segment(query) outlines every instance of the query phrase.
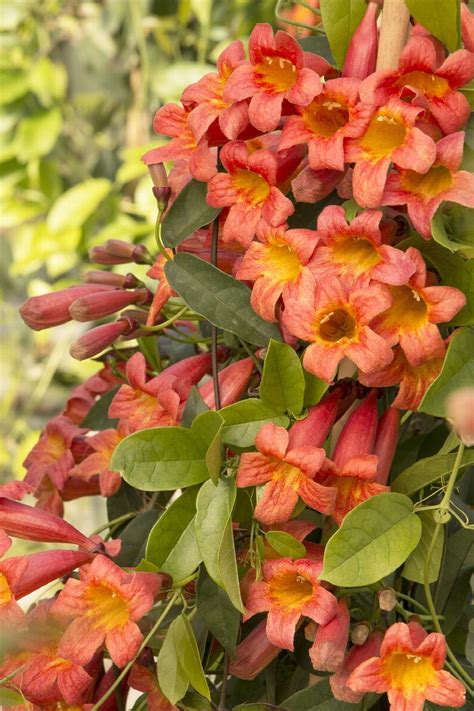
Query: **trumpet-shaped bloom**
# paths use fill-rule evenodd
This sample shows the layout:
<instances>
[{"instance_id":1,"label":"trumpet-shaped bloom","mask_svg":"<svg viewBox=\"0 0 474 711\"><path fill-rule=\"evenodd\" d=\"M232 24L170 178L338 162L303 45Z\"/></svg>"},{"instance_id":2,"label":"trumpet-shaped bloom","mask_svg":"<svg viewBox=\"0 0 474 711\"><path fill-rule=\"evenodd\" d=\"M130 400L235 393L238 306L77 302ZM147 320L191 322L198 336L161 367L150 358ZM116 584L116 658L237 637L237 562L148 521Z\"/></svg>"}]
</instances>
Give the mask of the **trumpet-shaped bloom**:
<instances>
[{"instance_id":1,"label":"trumpet-shaped bloom","mask_svg":"<svg viewBox=\"0 0 474 711\"><path fill-rule=\"evenodd\" d=\"M77 476L82 479L88 480L95 475L99 474L100 493L105 497L110 496L116 492L120 486L121 478L119 473L110 470L109 465L114 451L118 444L128 433L127 429L122 426L117 429L107 429L93 435L86 440L93 452L84 459L71 470L70 475Z\"/></svg>"},{"instance_id":2,"label":"trumpet-shaped bloom","mask_svg":"<svg viewBox=\"0 0 474 711\"><path fill-rule=\"evenodd\" d=\"M135 656L144 638L136 623L153 607L154 598L160 588L162 577L153 573L126 573L106 557L99 555L86 570L81 569L81 580L69 579L50 609L52 614L65 622L72 620L62 637L59 647L59 653L77 664L87 664L95 653L104 643L113 661L117 666L122 667Z\"/></svg>"},{"instance_id":3,"label":"trumpet-shaped bloom","mask_svg":"<svg viewBox=\"0 0 474 711\"><path fill-rule=\"evenodd\" d=\"M239 400L248 386L254 369L254 365L251 358L246 358L228 365L219 372L218 377L220 399L221 407L225 407ZM200 396L209 409L216 409L214 383L211 377L204 385L199 388L199 392Z\"/></svg>"},{"instance_id":4,"label":"trumpet-shaped bloom","mask_svg":"<svg viewBox=\"0 0 474 711\"><path fill-rule=\"evenodd\" d=\"M388 103L375 111L364 134L359 138L349 140L346 152L346 160L355 163L352 188L355 200L362 207L378 207L381 203L389 166L393 163L404 169L414 170L420 173L426 172L432 164L436 155L436 148L433 139L414 126L424 110L396 99L390 99Z\"/></svg>"},{"instance_id":5,"label":"trumpet-shaped bloom","mask_svg":"<svg viewBox=\"0 0 474 711\"><path fill-rule=\"evenodd\" d=\"M324 450L318 447L299 447L293 448L289 446L289 433L283 428L270 423L265 425L259 430L255 442L258 451L254 453L242 453L236 479L238 488L266 484L254 512L255 518L262 523L267 525L284 522L290 519L299 497L310 507L322 513L331 513L334 506L335 490L316 483L314 479L324 460Z\"/></svg>"},{"instance_id":6,"label":"trumpet-shaped bloom","mask_svg":"<svg viewBox=\"0 0 474 711\"><path fill-rule=\"evenodd\" d=\"M347 685L347 681L353 670L363 662L372 657L379 654L380 647L383 637L382 631L373 631L362 645L353 645L344 660L342 665L338 669L329 679L332 692L335 698L341 701L352 703L357 703L362 699L363 694L354 691Z\"/></svg>"},{"instance_id":7,"label":"trumpet-shaped bloom","mask_svg":"<svg viewBox=\"0 0 474 711\"><path fill-rule=\"evenodd\" d=\"M135 663L132 668L128 678L128 685L132 688L142 692L146 694L146 700L148 711L178 711L178 707L172 704L163 694L160 688L156 677L152 670L143 664Z\"/></svg>"},{"instance_id":8,"label":"trumpet-shaped bloom","mask_svg":"<svg viewBox=\"0 0 474 711\"><path fill-rule=\"evenodd\" d=\"M443 635L436 633L427 634L417 622L393 624L386 632L378 656L374 656L363 662L353 670L347 681L349 688L356 692L387 692L392 711L402 711L406 709L413 711L422 711L425 700L444 706L459 707L465 703L465 689L462 683L448 672L443 670L446 651L446 643Z\"/></svg>"},{"instance_id":9,"label":"trumpet-shaped bloom","mask_svg":"<svg viewBox=\"0 0 474 711\"><path fill-rule=\"evenodd\" d=\"M210 150L206 139L202 138L198 140L190 124L189 120L190 110L176 104L170 103L160 108L155 115L153 125L155 132L171 137L170 141L162 146L148 151L142 158L143 162L148 165L177 160L186 159L192 176L198 180L207 181L216 173L216 158Z\"/></svg>"},{"instance_id":10,"label":"trumpet-shaped bloom","mask_svg":"<svg viewBox=\"0 0 474 711\"><path fill-rule=\"evenodd\" d=\"M289 230L284 226L273 228L268 225L259 225L257 229L257 237L259 241L255 241L250 245L237 269L236 275L237 279L253 281L251 303L254 310L264 319L271 322L277 321L276 310L277 301L281 296L284 302L290 284L297 284L304 269L312 256L318 240L315 232L307 229L295 229Z\"/></svg>"},{"instance_id":11,"label":"trumpet-shaped bloom","mask_svg":"<svg viewBox=\"0 0 474 711\"><path fill-rule=\"evenodd\" d=\"M388 364L392 359L391 347L383 338L375 333L370 324L375 316L388 308L391 302L390 296L385 286L376 283L362 288L355 287L334 277L328 277L316 283L314 277L302 278L300 285L287 300L286 307L283 313L283 324L290 333L310 343L305 353L303 362L305 369L329 383L334 376L338 365L342 358L347 357L364 372L372 372Z\"/></svg>"},{"instance_id":12,"label":"trumpet-shaped bloom","mask_svg":"<svg viewBox=\"0 0 474 711\"><path fill-rule=\"evenodd\" d=\"M249 44L249 53L250 63L244 63L235 69L228 80L224 92L224 98L229 101L240 101L251 97L248 110L251 123L259 130L265 132L273 131L278 125L282 112L283 99L292 104L305 106L322 91L322 86L319 76L314 69L324 73L330 67L323 59L304 52L296 40L286 33L279 30L274 36L270 24L257 24L250 35Z\"/></svg>"},{"instance_id":13,"label":"trumpet-shaped bloom","mask_svg":"<svg viewBox=\"0 0 474 711\"><path fill-rule=\"evenodd\" d=\"M445 349L434 357L423 361L417 366L411 366L399 345L394 348L394 359L388 366L371 374L359 373L359 381L364 385L371 387L389 387L398 385L399 389L396 397L392 404L394 408L410 410L417 410L428 388L440 373L444 359Z\"/></svg>"},{"instance_id":14,"label":"trumpet-shaped bloom","mask_svg":"<svg viewBox=\"0 0 474 711\"><path fill-rule=\"evenodd\" d=\"M339 171L325 169L316 171L310 168L305 160L303 163L304 167L292 181L291 186L293 194L297 202L313 203L321 200L328 196L342 180L345 174Z\"/></svg>"},{"instance_id":15,"label":"trumpet-shaped bloom","mask_svg":"<svg viewBox=\"0 0 474 711\"><path fill-rule=\"evenodd\" d=\"M327 206L318 217L318 232L321 242L310 262L309 268L316 277L321 277L329 273L339 277L358 279L364 276L368 283L373 280L388 284L405 285L415 270L415 266L407 255L400 250L382 243L380 224L383 212L372 210L362 212L347 225L344 209L338 206Z\"/></svg>"},{"instance_id":16,"label":"trumpet-shaped bloom","mask_svg":"<svg viewBox=\"0 0 474 711\"><path fill-rule=\"evenodd\" d=\"M436 324L450 321L466 303L466 297L461 291L453 287L443 286L426 286L427 276L425 263L419 251L414 248L409 248L406 253L412 260L417 268L406 286L389 286L392 298L392 304L388 309L374 318L371 327L391 345L399 343L410 365L417 366L429 359L440 357L444 354L444 342Z\"/></svg>"},{"instance_id":17,"label":"trumpet-shaped bloom","mask_svg":"<svg viewBox=\"0 0 474 711\"><path fill-rule=\"evenodd\" d=\"M187 87L182 94L183 103L192 105L188 120L196 138L200 140L213 122L218 119L220 129L227 139L235 140L248 125L248 107L246 101L234 101L224 100L224 90L229 79L233 72L245 59L245 51L241 40L234 40L220 55L217 60L217 73L208 73L197 82Z\"/></svg>"},{"instance_id":18,"label":"trumpet-shaped bloom","mask_svg":"<svg viewBox=\"0 0 474 711\"><path fill-rule=\"evenodd\" d=\"M109 409L109 417L123 419L122 426L127 426L133 431L155 426L171 426L178 424L180 413L180 408L193 384L197 383L209 370L211 366L210 354L204 354L187 358L175 364L150 380L146 381L146 372L147 366L144 356L138 352L131 357L126 366L128 385L123 385L116 394Z\"/></svg>"},{"instance_id":19,"label":"trumpet-shaped bloom","mask_svg":"<svg viewBox=\"0 0 474 711\"><path fill-rule=\"evenodd\" d=\"M415 169L400 169L388 176L381 204L386 205L407 205L408 215L415 229L426 239L431 238L431 221L440 204L444 201L451 201L467 207L474 208L474 174L467 171L459 170L462 159L464 139L464 132L458 132L441 139L436 145L436 157L432 165L427 172L420 172Z\"/></svg>"},{"instance_id":20,"label":"trumpet-shaped bloom","mask_svg":"<svg viewBox=\"0 0 474 711\"><path fill-rule=\"evenodd\" d=\"M474 55L467 50L463 49L451 54L444 60L440 56L433 38L416 34L406 45L401 56L398 69L374 73L363 82L360 89L361 100L367 103L379 105L385 104L391 97L412 97L413 103L428 109L445 134L459 130L466 122L471 110L468 101L457 89L470 81L474 76Z\"/></svg>"},{"instance_id":21,"label":"trumpet-shaped bloom","mask_svg":"<svg viewBox=\"0 0 474 711\"><path fill-rule=\"evenodd\" d=\"M160 253L157 257L155 263L147 272L147 276L158 281L158 286L153 297L146 323L149 326L154 325L161 310L168 301L175 293L172 289L166 277L164 269L166 262L168 261L164 255ZM173 255L172 250L168 249L166 251L171 258Z\"/></svg>"},{"instance_id":22,"label":"trumpet-shaped bloom","mask_svg":"<svg viewBox=\"0 0 474 711\"><path fill-rule=\"evenodd\" d=\"M74 462L70 447L74 437L83 431L63 416L58 416L48 422L38 442L33 448L22 464L27 470L25 481L35 489L39 487L44 477L48 477L58 489L63 489L69 470L73 467Z\"/></svg>"},{"instance_id":23,"label":"trumpet-shaped bloom","mask_svg":"<svg viewBox=\"0 0 474 711\"><path fill-rule=\"evenodd\" d=\"M235 652L235 658L230 661L229 668L229 673L237 678L247 680L253 680L267 666L277 657L281 650L281 648L272 644L268 639L266 632L266 621L261 621L237 646Z\"/></svg>"},{"instance_id":24,"label":"trumpet-shaped bloom","mask_svg":"<svg viewBox=\"0 0 474 711\"><path fill-rule=\"evenodd\" d=\"M303 143L308 145L309 166L314 170L330 169L343 172L345 160L344 141L348 138L358 138L365 132L373 111L370 107L360 103L358 93L359 79L330 79L325 83L323 91L306 106L297 108L297 115L289 117L283 129L279 146L282 149Z\"/></svg>"},{"instance_id":25,"label":"trumpet-shaped bloom","mask_svg":"<svg viewBox=\"0 0 474 711\"><path fill-rule=\"evenodd\" d=\"M223 242L237 242L247 248L254 237L257 226L261 219L273 226L282 225L294 211L293 203L277 188L278 159L271 150L263 149L257 150L249 155L246 144L240 141L235 141L227 144L221 149L220 158L228 173L219 173L210 180L208 187L207 202L212 207L230 207L223 231Z\"/></svg>"},{"instance_id":26,"label":"trumpet-shaped bloom","mask_svg":"<svg viewBox=\"0 0 474 711\"><path fill-rule=\"evenodd\" d=\"M31 493L31 487L26 482L12 481L0 486L0 497L8 499L21 500L27 493ZM5 532L0 518L0 558L4 555L11 546L12 542L9 535Z\"/></svg>"},{"instance_id":27,"label":"trumpet-shaped bloom","mask_svg":"<svg viewBox=\"0 0 474 711\"><path fill-rule=\"evenodd\" d=\"M246 619L257 613L268 611L266 633L269 641L276 646L290 650L294 650L294 638L296 627L302 616L306 616L318 624L327 624L337 612L337 599L319 583L318 578L322 568L322 564L306 558L295 560L288 558L279 559L265 562L262 567L263 580L253 583L250 587L246 602Z\"/></svg>"},{"instance_id":28,"label":"trumpet-shaped bloom","mask_svg":"<svg viewBox=\"0 0 474 711\"><path fill-rule=\"evenodd\" d=\"M346 601L342 598L338 603L335 615L330 621L323 625L319 625L315 635L313 644L309 651L309 655L313 666L316 670L329 671L335 672L343 663L349 638L350 616Z\"/></svg>"}]
</instances>

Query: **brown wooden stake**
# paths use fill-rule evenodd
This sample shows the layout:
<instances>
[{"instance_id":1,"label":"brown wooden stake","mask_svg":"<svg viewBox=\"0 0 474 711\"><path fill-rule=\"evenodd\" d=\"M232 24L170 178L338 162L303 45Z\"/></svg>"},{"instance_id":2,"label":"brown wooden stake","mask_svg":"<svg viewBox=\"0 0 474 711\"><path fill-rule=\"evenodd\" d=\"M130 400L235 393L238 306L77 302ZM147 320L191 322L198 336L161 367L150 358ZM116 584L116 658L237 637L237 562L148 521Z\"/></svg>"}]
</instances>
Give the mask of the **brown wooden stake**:
<instances>
[{"instance_id":1,"label":"brown wooden stake","mask_svg":"<svg viewBox=\"0 0 474 711\"><path fill-rule=\"evenodd\" d=\"M382 24L380 34L376 68L376 71L394 69L398 66L400 55L407 39L410 14L404 0L384 0L382 15Z\"/></svg>"}]
</instances>

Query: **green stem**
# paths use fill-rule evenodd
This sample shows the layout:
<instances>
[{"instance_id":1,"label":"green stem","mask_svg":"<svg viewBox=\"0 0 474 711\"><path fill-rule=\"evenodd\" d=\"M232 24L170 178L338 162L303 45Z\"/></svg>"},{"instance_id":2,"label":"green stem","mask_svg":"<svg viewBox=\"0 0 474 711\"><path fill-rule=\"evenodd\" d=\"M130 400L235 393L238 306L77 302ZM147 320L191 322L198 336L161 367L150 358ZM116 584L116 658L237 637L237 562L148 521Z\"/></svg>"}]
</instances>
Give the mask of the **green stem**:
<instances>
[{"instance_id":1,"label":"green stem","mask_svg":"<svg viewBox=\"0 0 474 711\"><path fill-rule=\"evenodd\" d=\"M439 520L436 524L424 566L424 590L429 611L432 617L434 627L436 631L444 636L439 620L432 596L430 584L430 573L432 556L440 533L444 524ZM441 519L444 512L449 513L450 501L454 488L464 452L464 445L462 442L459 447L455 461L444 496L438 508L440 514L439 518ZM456 671L456 675L464 681L472 691L473 681L470 676L461 665L447 643L446 644L446 653L450 660L453 667Z\"/></svg>"},{"instance_id":2,"label":"green stem","mask_svg":"<svg viewBox=\"0 0 474 711\"><path fill-rule=\"evenodd\" d=\"M184 315L187 310L187 307L183 307L183 308L171 317L165 321L155 326L143 326L140 328L148 333L153 333L161 331L165 329L178 320Z\"/></svg>"},{"instance_id":3,"label":"green stem","mask_svg":"<svg viewBox=\"0 0 474 711\"><path fill-rule=\"evenodd\" d=\"M323 28L316 26L309 25L305 23L295 22L288 19L280 14L282 0L278 0L275 11L275 15L278 20L288 25L303 28L319 34L326 34Z\"/></svg>"},{"instance_id":4,"label":"green stem","mask_svg":"<svg viewBox=\"0 0 474 711\"><path fill-rule=\"evenodd\" d=\"M429 614L429 610L423 605L408 595L398 592L396 592L396 597L406 601L410 603L412 605L420 610L424 615Z\"/></svg>"},{"instance_id":5,"label":"green stem","mask_svg":"<svg viewBox=\"0 0 474 711\"><path fill-rule=\"evenodd\" d=\"M162 211L158 210L157 218L155 224L155 239L160 252L164 256L166 260L170 261L172 258L168 253L162 241L161 234L161 223Z\"/></svg>"},{"instance_id":6,"label":"green stem","mask_svg":"<svg viewBox=\"0 0 474 711\"><path fill-rule=\"evenodd\" d=\"M314 14L320 17L321 13L320 9L315 8L313 7L303 0L293 0L293 4L300 6L310 11Z\"/></svg>"},{"instance_id":7,"label":"green stem","mask_svg":"<svg viewBox=\"0 0 474 711\"><path fill-rule=\"evenodd\" d=\"M90 711L98 711L98 710L112 694L126 676L137 658L142 652L156 633L159 627L175 603L177 599L181 594L180 590L175 592L168 604L148 634L143 641L137 653L131 661L126 665L106 692L94 705Z\"/></svg>"},{"instance_id":8,"label":"green stem","mask_svg":"<svg viewBox=\"0 0 474 711\"><path fill-rule=\"evenodd\" d=\"M261 363L249 346L246 342L239 338L239 341L244 349L248 355L252 360L256 368L261 375L263 372L262 364Z\"/></svg>"},{"instance_id":9,"label":"green stem","mask_svg":"<svg viewBox=\"0 0 474 711\"><path fill-rule=\"evenodd\" d=\"M123 522L135 517L137 512L130 512L120 516L115 519L109 521L95 529L91 535L97 535L103 531Z\"/></svg>"}]
</instances>

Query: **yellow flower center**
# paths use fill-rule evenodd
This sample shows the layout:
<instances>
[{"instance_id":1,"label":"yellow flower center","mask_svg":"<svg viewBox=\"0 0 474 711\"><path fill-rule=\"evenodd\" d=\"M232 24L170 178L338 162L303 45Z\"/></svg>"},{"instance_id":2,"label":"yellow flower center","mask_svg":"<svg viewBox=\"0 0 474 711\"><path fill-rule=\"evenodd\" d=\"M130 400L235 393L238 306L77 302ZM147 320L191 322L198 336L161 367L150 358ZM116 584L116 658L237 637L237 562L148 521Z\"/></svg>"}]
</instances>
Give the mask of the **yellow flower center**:
<instances>
[{"instance_id":1,"label":"yellow flower center","mask_svg":"<svg viewBox=\"0 0 474 711\"><path fill-rule=\"evenodd\" d=\"M52 462L58 461L67 449L66 444L64 440L60 435L56 434L48 434L43 451L41 456L48 459Z\"/></svg>"},{"instance_id":2,"label":"yellow flower center","mask_svg":"<svg viewBox=\"0 0 474 711\"><path fill-rule=\"evenodd\" d=\"M10 588L8 581L6 577L3 573L0 573L0 607L5 605L9 603L13 599L13 595Z\"/></svg>"},{"instance_id":3,"label":"yellow flower center","mask_svg":"<svg viewBox=\"0 0 474 711\"><path fill-rule=\"evenodd\" d=\"M343 339L349 341L355 337L357 329L355 320L352 314L344 309L340 308L326 313L319 319L318 328L320 338L329 343L335 343L339 342Z\"/></svg>"},{"instance_id":4,"label":"yellow flower center","mask_svg":"<svg viewBox=\"0 0 474 711\"><path fill-rule=\"evenodd\" d=\"M390 155L399 147L404 143L407 130L405 125L400 117L381 108L374 116L371 120L366 132L359 142L361 146L368 158L376 161Z\"/></svg>"},{"instance_id":5,"label":"yellow flower center","mask_svg":"<svg viewBox=\"0 0 474 711\"><path fill-rule=\"evenodd\" d=\"M233 177L233 183L234 187L239 193L241 201L257 206L262 204L268 196L270 191L270 187L264 178L251 171L242 169L237 171Z\"/></svg>"},{"instance_id":6,"label":"yellow flower center","mask_svg":"<svg viewBox=\"0 0 474 711\"><path fill-rule=\"evenodd\" d=\"M278 283L295 281L301 272L302 266L298 256L285 242L275 242L265 248L265 254L266 268L264 272L264 276Z\"/></svg>"},{"instance_id":7,"label":"yellow flower center","mask_svg":"<svg viewBox=\"0 0 474 711\"><path fill-rule=\"evenodd\" d=\"M391 307L386 311L384 319L387 324L397 326L401 331L406 330L415 330L423 325L427 322L428 308L425 301L417 291L408 286L391 286L390 290L393 300Z\"/></svg>"},{"instance_id":8,"label":"yellow flower center","mask_svg":"<svg viewBox=\"0 0 474 711\"><path fill-rule=\"evenodd\" d=\"M256 83L264 89L277 93L284 92L294 86L297 80L297 73L296 66L290 61L277 56L266 56L263 60L256 68Z\"/></svg>"},{"instance_id":9,"label":"yellow flower center","mask_svg":"<svg viewBox=\"0 0 474 711\"><path fill-rule=\"evenodd\" d=\"M383 672L392 688L398 689L402 690L407 697L412 696L414 692L422 691L434 682L436 677L436 672L429 657L418 656L413 654L397 653L393 653L383 660Z\"/></svg>"},{"instance_id":10,"label":"yellow flower center","mask_svg":"<svg viewBox=\"0 0 474 711\"><path fill-rule=\"evenodd\" d=\"M314 99L302 112L302 117L306 127L316 135L322 137L330 137L346 125L349 119L349 112L344 102L321 96Z\"/></svg>"},{"instance_id":11,"label":"yellow flower center","mask_svg":"<svg viewBox=\"0 0 474 711\"><path fill-rule=\"evenodd\" d=\"M337 236L335 241L331 248L334 261L339 263L345 270L358 274L362 274L368 271L381 262L381 257L375 246L366 238L362 236Z\"/></svg>"},{"instance_id":12,"label":"yellow flower center","mask_svg":"<svg viewBox=\"0 0 474 711\"><path fill-rule=\"evenodd\" d=\"M285 608L301 608L305 602L309 601L313 595L313 583L300 573L294 572L286 572L275 575L269 582L270 595L273 602Z\"/></svg>"},{"instance_id":13,"label":"yellow flower center","mask_svg":"<svg viewBox=\"0 0 474 711\"><path fill-rule=\"evenodd\" d=\"M129 611L127 603L120 592L105 583L97 585L89 585L85 594L88 605L86 616L92 618L92 623L95 628L102 628L106 631L110 631L118 627L122 627L129 619Z\"/></svg>"},{"instance_id":14,"label":"yellow flower center","mask_svg":"<svg viewBox=\"0 0 474 711\"><path fill-rule=\"evenodd\" d=\"M400 77L396 83L396 86L401 87L409 85L429 97L440 97L450 91L450 86L448 82L445 78L436 76L432 74L421 71L414 71L405 74Z\"/></svg>"},{"instance_id":15,"label":"yellow flower center","mask_svg":"<svg viewBox=\"0 0 474 711\"><path fill-rule=\"evenodd\" d=\"M450 188L453 182L453 178L452 174L448 168L443 165L434 166L425 174L420 174L414 171L409 170L404 173L401 181L403 189L421 197L426 200L430 200Z\"/></svg>"}]
</instances>

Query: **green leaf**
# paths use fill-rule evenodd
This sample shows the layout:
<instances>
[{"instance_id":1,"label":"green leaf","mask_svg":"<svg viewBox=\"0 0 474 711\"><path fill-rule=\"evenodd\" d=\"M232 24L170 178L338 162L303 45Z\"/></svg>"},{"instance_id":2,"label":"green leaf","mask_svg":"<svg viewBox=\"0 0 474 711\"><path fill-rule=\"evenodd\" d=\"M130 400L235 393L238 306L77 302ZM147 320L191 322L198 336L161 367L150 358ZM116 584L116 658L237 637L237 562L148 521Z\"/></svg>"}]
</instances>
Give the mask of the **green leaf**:
<instances>
[{"instance_id":1,"label":"green leaf","mask_svg":"<svg viewBox=\"0 0 474 711\"><path fill-rule=\"evenodd\" d=\"M121 548L119 553L114 559L118 566L133 566L137 564L143 556L146 541L150 531L156 523L159 514L154 508L140 513L127 524L116 537L120 538L122 542Z\"/></svg>"},{"instance_id":2,"label":"green leaf","mask_svg":"<svg viewBox=\"0 0 474 711\"><path fill-rule=\"evenodd\" d=\"M13 707L22 705L26 703L25 697L19 692L12 688L4 686L0 686L0 704L5 710L9 707Z\"/></svg>"},{"instance_id":3,"label":"green leaf","mask_svg":"<svg viewBox=\"0 0 474 711\"><path fill-rule=\"evenodd\" d=\"M270 422L280 426L287 427L289 423L289 419L285 416L281 414L281 410L270 406L257 399L247 399L223 408L220 412L225 424L222 433L223 441L230 446L237 446L243 448L252 447L255 442L255 436L263 425Z\"/></svg>"},{"instance_id":4,"label":"green leaf","mask_svg":"<svg viewBox=\"0 0 474 711\"><path fill-rule=\"evenodd\" d=\"M206 183L192 179L183 189L171 206L163 220L161 227L161 234L164 244L169 247L176 247L191 234L199 228L209 224L219 215L221 208L213 208L207 205L206 201L207 189Z\"/></svg>"},{"instance_id":5,"label":"green leaf","mask_svg":"<svg viewBox=\"0 0 474 711\"><path fill-rule=\"evenodd\" d=\"M297 559L305 556L306 552L305 546L299 541L287 532L281 531L269 531L264 535L274 550L282 556Z\"/></svg>"},{"instance_id":6,"label":"green leaf","mask_svg":"<svg viewBox=\"0 0 474 711\"><path fill-rule=\"evenodd\" d=\"M456 287L464 293L467 299L467 303L448 325L474 325L474 260L466 260L458 253L450 253L443 247L433 240L427 241L420 237L410 237L397 245L403 249L413 246L420 250L423 256L440 274L440 284Z\"/></svg>"},{"instance_id":7,"label":"green leaf","mask_svg":"<svg viewBox=\"0 0 474 711\"><path fill-rule=\"evenodd\" d=\"M459 48L461 43L460 22L460 4L459 0L406 0L406 3L411 13L416 20L420 24L440 41L452 52Z\"/></svg>"},{"instance_id":8,"label":"green leaf","mask_svg":"<svg viewBox=\"0 0 474 711\"><path fill-rule=\"evenodd\" d=\"M298 42L305 51L324 57L331 65L335 64L334 58L332 54L328 40L325 35L318 35L314 36L311 36L299 38Z\"/></svg>"},{"instance_id":9,"label":"green leaf","mask_svg":"<svg viewBox=\"0 0 474 711\"><path fill-rule=\"evenodd\" d=\"M149 534L145 555L146 559L156 565L158 569L171 575L176 586L194 572L202 560L195 536L194 521L196 510L196 498L198 491L198 487L190 487L181 496L168 506Z\"/></svg>"},{"instance_id":10,"label":"green leaf","mask_svg":"<svg viewBox=\"0 0 474 711\"><path fill-rule=\"evenodd\" d=\"M343 67L346 52L353 34L360 23L364 15L367 8L365 0L320 0L320 7L324 28L328 38L332 53L339 68Z\"/></svg>"},{"instance_id":11,"label":"green leaf","mask_svg":"<svg viewBox=\"0 0 474 711\"><path fill-rule=\"evenodd\" d=\"M224 420L218 412L212 411L205 411L200 414L193 420L192 427L193 432L202 438L208 445L205 456L205 460L209 475L214 484L217 484L222 466L222 432L224 424Z\"/></svg>"},{"instance_id":12,"label":"green leaf","mask_svg":"<svg viewBox=\"0 0 474 711\"><path fill-rule=\"evenodd\" d=\"M197 608L199 616L203 619L211 633L231 656L235 656L235 650L240 624L240 613L232 604L226 592L209 577L203 568L199 577L197 588Z\"/></svg>"},{"instance_id":13,"label":"green leaf","mask_svg":"<svg viewBox=\"0 0 474 711\"><path fill-rule=\"evenodd\" d=\"M422 488L431 484L448 475L453 468L456 457L456 453L450 453L448 454L439 454L418 461L403 471L391 484L392 491L398 492L406 495L411 496ZM465 450L460 467L461 470L474 462L474 451L470 450Z\"/></svg>"},{"instance_id":14,"label":"green leaf","mask_svg":"<svg viewBox=\"0 0 474 711\"><path fill-rule=\"evenodd\" d=\"M316 708L320 708L323 711L351 711L358 708L358 705L351 704L341 701L336 700L333 695L327 678L302 690L297 692L282 702L282 706L289 711L312 711Z\"/></svg>"},{"instance_id":15,"label":"green leaf","mask_svg":"<svg viewBox=\"0 0 474 711\"><path fill-rule=\"evenodd\" d=\"M474 231L472 227L472 211L468 208L458 205L453 205L448 215L440 207L431 221L431 229L433 238L438 244L452 252L460 251L466 258L470 259L474 258Z\"/></svg>"},{"instance_id":16,"label":"green leaf","mask_svg":"<svg viewBox=\"0 0 474 711\"><path fill-rule=\"evenodd\" d=\"M232 603L236 609L243 612L232 527L232 512L236 496L236 490L235 481L230 479L221 479L216 487L211 481L206 482L201 488L197 498L195 526L196 536L201 554L208 573L213 580L226 591Z\"/></svg>"},{"instance_id":17,"label":"green leaf","mask_svg":"<svg viewBox=\"0 0 474 711\"><path fill-rule=\"evenodd\" d=\"M436 589L435 602L436 609L442 614L450 598L452 597L453 591L460 576L460 572L464 569L471 569L474 565L474 544L472 532L466 529L460 529L448 538L440 576Z\"/></svg>"},{"instance_id":18,"label":"green leaf","mask_svg":"<svg viewBox=\"0 0 474 711\"><path fill-rule=\"evenodd\" d=\"M17 131L15 135L15 149L18 159L22 162L27 162L48 154L55 144L61 131L62 123L61 111L57 107L53 109L36 113L25 118L19 123Z\"/></svg>"},{"instance_id":19,"label":"green leaf","mask_svg":"<svg viewBox=\"0 0 474 711\"><path fill-rule=\"evenodd\" d=\"M418 545L406 561L402 574L404 578L420 584L424 584L424 569L428 551L430 547L436 525L431 511L423 511L418 514L421 521L422 527L421 537ZM444 541L444 529L442 535L438 536L436 542L431 558L429 577L429 583L435 582L438 579L443 551Z\"/></svg>"},{"instance_id":20,"label":"green leaf","mask_svg":"<svg viewBox=\"0 0 474 711\"><path fill-rule=\"evenodd\" d=\"M289 345L271 339L265 359L260 389L260 397L263 402L283 412L288 411L298 415L302 411L305 383L303 369L296 351Z\"/></svg>"},{"instance_id":21,"label":"green leaf","mask_svg":"<svg viewBox=\"0 0 474 711\"><path fill-rule=\"evenodd\" d=\"M124 479L136 488L148 491L172 490L203 482L208 478L206 455L207 447L202 438L191 430L178 427L159 427L135 432L122 440L114 451L110 465L112 470L120 471Z\"/></svg>"},{"instance_id":22,"label":"green leaf","mask_svg":"<svg viewBox=\"0 0 474 711\"><path fill-rule=\"evenodd\" d=\"M47 218L47 224L50 230L55 233L60 232L66 228L77 227L81 227L88 218L92 215L99 205L110 192L112 185L109 180L102 178L88 180L78 184L68 190L60 196L51 209Z\"/></svg>"},{"instance_id":23,"label":"green leaf","mask_svg":"<svg viewBox=\"0 0 474 711\"><path fill-rule=\"evenodd\" d=\"M304 371L305 384L304 401L304 407L310 407L316 405L321 399L329 387L329 384L305 370Z\"/></svg>"},{"instance_id":24,"label":"green leaf","mask_svg":"<svg viewBox=\"0 0 474 711\"><path fill-rule=\"evenodd\" d=\"M118 423L118 419L113 419L109 418L108 413L109 408L112 401L119 388L119 385L103 395L95 402L82 422L80 426L93 430L103 430L116 427Z\"/></svg>"},{"instance_id":25,"label":"green leaf","mask_svg":"<svg viewBox=\"0 0 474 711\"><path fill-rule=\"evenodd\" d=\"M185 615L181 614L171 623L159 654L157 663L158 675L158 680L162 691L171 703L176 704L185 694L190 683L197 692L210 699L210 693L203 670L195 637L191 625Z\"/></svg>"},{"instance_id":26,"label":"green leaf","mask_svg":"<svg viewBox=\"0 0 474 711\"><path fill-rule=\"evenodd\" d=\"M194 419L200 414L209 410L206 404L201 397L199 391L196 386L193 386L188 396L184 410L181 419L181 425L184 427L190 427Z\"/></svg>"},{"instance_id":27,"label":"green leaf","mask_svg":"<svg viewBox=\"0 0 474 711\"><path fill-rule=\"evenodd\" d=\"M250 304L250 290L242 283L208 263L191 254L180 253L166 263L165 270L166 276L171 285L190 308L218 327L227 330L253 345L265 346L271 338L282 340L277 326L266 322L255 313Z\"/></svg>"},{"instance_id":28,"label":"green leaf","mask_svg":"<svg viewBox=\"0 0 474 711\"><path fill-rule=\"evenodd\" d=\"M452 338L441 371L436 379L427 390L419 408L423 412L440 417L446 417L446 398L456 390L463 387L471 386L474 381L474 329L466 328L456 332Z\"/></svg>"},{"instance_id":29,"label":"green leaf","mask_svg":"<svg viewBox=\"0 0 474 711\"><path fill-rule=\"evenodd\" d=\"M421 521L414 512L412 501L402 494L394 493L382 493L360 504L346 515L341 526L329 540L325 548L324 567L320 578L333 584L348 587L369 585L378 581L391 573L405 561L418 544L421 534Z\"/></svg>"},{"instance_id":30,"label":"green leaf","mask_svg":"<svg viewBox=\"0 0 474 711\"><path fill-rule=\"evenodd\" d=\"M56 100L63 98L66 90L67 80L67 74L63 65L54 63L46 57L41 57L35 64L32 69L29 76L29 82L31 91L36 95L44 106L49 106Z\"/></svg>"}]
</instances>

